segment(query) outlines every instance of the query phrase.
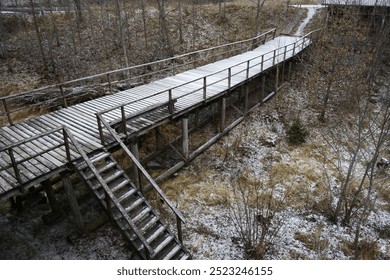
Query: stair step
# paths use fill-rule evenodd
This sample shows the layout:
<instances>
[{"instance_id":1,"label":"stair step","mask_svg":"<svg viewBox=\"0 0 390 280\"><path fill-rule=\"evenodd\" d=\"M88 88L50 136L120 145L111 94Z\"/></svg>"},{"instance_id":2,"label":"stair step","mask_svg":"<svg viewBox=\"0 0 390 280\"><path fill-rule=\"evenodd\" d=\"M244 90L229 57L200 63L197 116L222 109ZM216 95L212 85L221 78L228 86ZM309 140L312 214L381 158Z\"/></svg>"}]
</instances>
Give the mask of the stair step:
<instances>
[{"instance_id":1,"label":"stair step","mask_svg":"<svg viewBox=\"0 0 390 280\"><path fill-rule=\"evenodd\" d=\"M113 175L112 173L107 179L106 177L104 180L107 185L111 182L124 174L124 171L122 170L118 170L120 171L116 171Z\"/></svg>"},{"instance_id":2,"label":"stair step","mask_svg":"<svg viewBox=\"0 0 390 280\"><path fill-rule=\"evenodd\" d=\"M125 200L131 196L132 195L136 193L138 191L135 189L130 189L129 191L122 195L118 198L118 201L121 202Z\"/></svg>"},{"instance_id":3,"label":"stair step","mask_svg":"<svg viewBox=\"0 0 390 280\"><path fill-rule=\"evenodd\" d=\"M172 235L170 235L170 234L166 236L158 245L154 250L155 251L155 255L158 255L170 242L174 239Z\"/></svg>"},{"instance_id":4,"label":"stair step","mask_svg":"<svg viewBox=\"0 0 390 280\"><path fill-rule=\"evenodd\" d=\"M101 173L105 172L115 166L116 166L116 163L115 162L111 162L107 164L102 167L103 168L98 169L99 174L103 174ZM86 179L89 180L95 177L95 174L92 172L86 176Z\"/></svg>"},{"instance_id":5,"label":"stair step","mask_svg":"<svg viewBox=\"0 0 390 280\"><path fill-rule=\"evenodd\" d=\"M158 236L166 230L166 227L167 226L159 224L161 225L146 239L148 243L150 243L154 241Z\"/></svg>"},{"instance_id":6,"label":"stair step","mask_svg":"<svg viewBox=\"0 0 390 280\"><path fill-rule=\"evenodd\" d=\"M151 212L151 209L149 207L145 207L142 211L140 211L137 215L132 218L133 223L135 224L143 219L147 214Z\"/></svg>"},{"instance_id":7,"label":"stair step","mask_svg":"<svg viewBox=\"0 0 390 280\"><path fill-rule=\"evenodd\" d=\"M139 197L131 203L126 207L122 205L124 208L126 213L128 214L134 209L138 206L142 204L145 200L143 197ZM122 215L118 210L118 213L114 214L114 219L118 220L119 219L123 216Z\"/></svg>"},{"instance_id":8,"label":"stair step","mask_svg":"<svg viewBox=\"0 0 390 280\"><path fill-rule=\"evenodd\" d=\"M163 260L168 260L172 259L175 255L175 254L181 250L181 245L177 244L176 245L176 246L170 250L168 254L165 256L164 256Z\"/></svg>"},{"instance_id":9,"label":"stair step","mask_svg":"<svg viewBox=\"0 0 390 280\"><path fill-rule=\"evenodd\" d=\"M93 163L95 163L99 161L107 158L111 156L111 154L107 152L103 152L96 154L89 158L89 160ZM78 165L78 169L81 170L87 168L87 165L85 161L84 161L79 164Z\"/></svg>"},{"instance_id":10,"label":"stair step","mask_svg":"<svg viewBox=\"0 0 390 280\"><path fill-rule=\"evenodd\" d=\"M147 230L151 228L159 219L159 217L157 216L153 216L152 218L141 226L139 227L141 234L145 234Z\"/></svg>"},{"instance_id":11,"label":"stair step","mask_svg":"<svg viewBox=\"0 0 390 280\"><path fill-rule=\"evenodd\" d=\"M123 187L130 183L131 182L127 179L125 179L118 184L114 186L109 186L112 192L114 193L119 190Z\"/></svg>"},{"instance_id":12,"label":"stair step","mask_svg":"<svg viewBox=\"0 0 390 280\"><path fill-rule=\"evenodd\" d=\"M184 253L180 258L180 260L187 260L191 258L191 257L188 253Z\"/></svg>"}]
</instances>

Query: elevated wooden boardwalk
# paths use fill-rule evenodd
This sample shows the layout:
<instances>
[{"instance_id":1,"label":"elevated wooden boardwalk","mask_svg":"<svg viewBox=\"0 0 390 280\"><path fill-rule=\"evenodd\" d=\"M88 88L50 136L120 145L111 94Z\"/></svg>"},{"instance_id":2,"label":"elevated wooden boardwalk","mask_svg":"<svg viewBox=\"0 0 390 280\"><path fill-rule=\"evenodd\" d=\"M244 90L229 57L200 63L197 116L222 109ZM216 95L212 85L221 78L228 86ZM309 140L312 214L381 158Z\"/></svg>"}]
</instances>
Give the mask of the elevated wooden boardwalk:
<instances>
[{"instance_id":1,"label":"elevated wooden boardwalk","mask_svg":"<svg viewBox=\"0 0 390 280\"><path fill-rule=\"evenodd\" d=\"M108 123L120 122L122 115L139 116L130 124L126 124L133 134L184 114L194 108L212 100L243 83L248 79L255 76L296 55L310 44L310 40L305 37L280 36L251 51L194 69L144 85L56 111L42 116L32 118L17 124L0 128L0 196L10 193L16 189L33 185L56 173L66 169L68 161L63 134L59 127L66 126L73 134L87 154L97 152L103 147L96 117L99 112ZM77 160L80 156L71 146L70 155L72 160ZM149 113L147 118L141 116L144 111L155 111ZM109 143L113 139L108 138L105 143ZM48 134L42 137L36 137L44 133ZM41 155L35 156L43 151L48 151Z\"/></svg>"}]
</instances>

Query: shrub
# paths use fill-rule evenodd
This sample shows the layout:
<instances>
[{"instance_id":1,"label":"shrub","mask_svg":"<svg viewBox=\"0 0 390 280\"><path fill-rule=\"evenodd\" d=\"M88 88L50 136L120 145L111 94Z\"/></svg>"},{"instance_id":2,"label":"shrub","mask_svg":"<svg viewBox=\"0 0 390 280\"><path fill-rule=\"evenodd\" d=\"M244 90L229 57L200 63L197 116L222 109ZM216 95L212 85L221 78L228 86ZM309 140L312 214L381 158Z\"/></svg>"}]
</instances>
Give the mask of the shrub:
<instances>
[{"instance_id":1,"label":"shrub","mask_svg":"<svg viewBox=\"0 0 390 280\"><path fill-rule=\"evenodd\" d=\"M299 120L296 120L291 126L288 130L287 133L288 141L292 144L298 145L303 144L306 140L306 139L309 134L307 130L303 127Z\"/></svg>"}]
</instances>

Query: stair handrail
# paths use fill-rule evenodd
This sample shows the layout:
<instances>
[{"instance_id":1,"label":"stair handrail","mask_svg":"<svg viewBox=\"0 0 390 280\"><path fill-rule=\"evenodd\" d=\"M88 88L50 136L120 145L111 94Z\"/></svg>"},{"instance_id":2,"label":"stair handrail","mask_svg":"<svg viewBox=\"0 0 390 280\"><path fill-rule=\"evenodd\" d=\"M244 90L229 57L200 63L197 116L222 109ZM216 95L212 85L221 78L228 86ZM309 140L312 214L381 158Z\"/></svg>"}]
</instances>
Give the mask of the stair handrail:
<instances>
[{"instance_id":1,"label":"stair handrail","mask_svg":"<svg viewBox=\"0 0 390 280\"><path fill-rule=\"evenodd\" d=\"M155 252L154 251L150 244L146 241L145 237L141 234L133 222L126 213L125 209L123 207L118 200L112 193L110 189L96 168L89 159L87 155L81 146L75 138L69 129L65 126L63 126L64 136L65 138L68 137L87 165L91 170L96 178L104 189L105 198L110 200L115 206L119 211L123 217L130 226L141 242L144 245L148 252L149 256L153 256ZM108 203L107 208L110 212L110 206Z\"/></svg>"},{"instance_id":2,"label":"stair handrail","mask_svg":"<svg viewBox=\"0 0 390 280\"><path fill-rule=\"evenodd\" d=\"M127 147L121 139L117 133L107 122L102 116L99 112L96 114L98 123L101 123L109 132L115 140L121 147L132 161L137 167L145 177L152 187L156 190L159 195L168 206L173 212L176 216L177 220L177 227L179 240L182 242L181 229L181 223L186 223L186 220L182 214L173 204L170 200L161 189L158 185L148 173L139 161Z\"/></svg>"}]
</instances>

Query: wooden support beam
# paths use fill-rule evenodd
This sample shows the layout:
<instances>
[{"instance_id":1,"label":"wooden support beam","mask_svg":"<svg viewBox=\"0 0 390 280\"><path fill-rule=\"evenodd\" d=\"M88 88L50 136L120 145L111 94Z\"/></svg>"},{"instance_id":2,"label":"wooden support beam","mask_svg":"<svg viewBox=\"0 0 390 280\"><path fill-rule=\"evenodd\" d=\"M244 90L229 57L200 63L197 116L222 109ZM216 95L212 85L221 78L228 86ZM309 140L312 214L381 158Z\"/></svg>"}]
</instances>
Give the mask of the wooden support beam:
<instances>
[{"instance_id":1,"label":"wooden support beam","mask_svg":"<svg viewBox=\"0 0 390 280\"><path fill-rule=\"evenodd\" d=\"M220 100L219 106L220 110L220 120L219 127L218 131L221 132L224 130L226 121L226 97L222 97Z\"/></svg>"},{"instance_id":2,"label":"wooden support beam","mask_svg":"<svg viewBox=\"0 0 390 280\"><path fill-rule=\"evenodd\" d=\"M291 75L292 67L292 63L290 60L288 68L288 75L287 80L290 81L291 81Z\"/></svg>"},{"instance_id":3,"label":"wooden support beam","mask_svg":"<svg viewBox=\"0 0 390 280\"><path fill-rule=\"evenodd\" d=\"M249 104L248 106L249 98L249 83L246 83L244 87L244 114L246 115L248 112L248 108Z\"/></svg>"},{"instance_id":4,"label":"wooden support beam","mask_svg":"<svg viewBox=\"0 0 390 280\"><path fill-rule=\"evenodd\" d=\"M61 212L61 209L55 197L55 196L51 182L50 179L43 181L41 184L45 190L51 209L54 214L57 214Z\"/></svg>"},{"instance_id":5,"label":"wooden support beam","mask_svg":"<svg viewBox=\"0 0 390 280\"><path fill-rule=\"evenodd\" d=\"M134 182L137 188L142 192L142 186L140 178L140 174L137 165L133 163L133 168ZM138 143L138 139L130 144L130 150L131 152L138 161L139 161L139 154Z\"/></svg>"},{"instance_id":6,"label":"wooden support beam","mask_svg":"<svg viewBox=\"0 0 390 280\"><path fill-rule=\"evenodd\" d=\"M164 141L162 135L160 127L157 127L154 129L155 133L155 141L156 151L159 151L162 147L164 145Z\"/></svg>"},{"instance_id":7,"label":"wooden support beam","mask_svg":"<svg viewBox=\"0 0 390 280\"><path fill-rule=\"evenodd\" d=\"M277 93L279 86L279 76L280 74L279 71L280 73L279 69L279 65L276 66L276 70L275 85L275 93Z\"/></svg>"},{"instance_id":8,"label":"wooden support beam","mask_svg":"<svg viewBox=\"0 0 390 280\"><path fill-rule=\"evenodd\" d=\"M189 155L189 139L188 122L188 117L184 117L183 119L182 117L182 148L183 154L185 159L187 159Z\"/></svg>"},{"instance_id":9,"label":"wooden support beam","mask_svg":"<svg viewBox=\"0 0 390 280\"><path fill-rule=\"evenodd\" d=\"M265 85L266 79L265 75L262 76L261 85L261 99L260 104L263 105L265 96Z\"/></svg>"},{"instance_id":10,"label":"wooden support beam","mask_svg":"<svg viewBox=\"0 0 390 280\"><path fill-rule=\"evenodd\" d=\"M76 226L78 231L82 233L86 232L85 231L85 227L83 219L81 213L80 208L75 195L74 190L69 177L70 176L63 176L62 179L63 184L72 213L73 217L73 221Z\"/></svg>"}]
</instances>

